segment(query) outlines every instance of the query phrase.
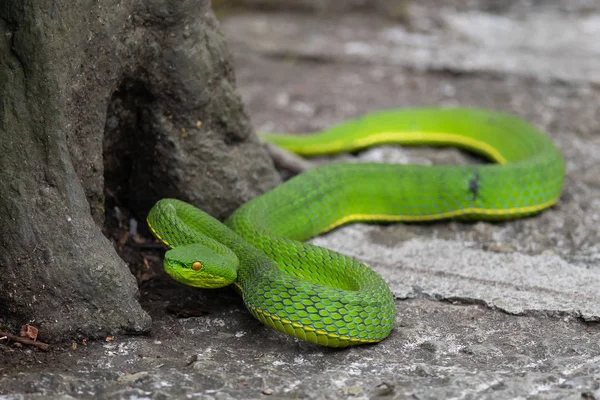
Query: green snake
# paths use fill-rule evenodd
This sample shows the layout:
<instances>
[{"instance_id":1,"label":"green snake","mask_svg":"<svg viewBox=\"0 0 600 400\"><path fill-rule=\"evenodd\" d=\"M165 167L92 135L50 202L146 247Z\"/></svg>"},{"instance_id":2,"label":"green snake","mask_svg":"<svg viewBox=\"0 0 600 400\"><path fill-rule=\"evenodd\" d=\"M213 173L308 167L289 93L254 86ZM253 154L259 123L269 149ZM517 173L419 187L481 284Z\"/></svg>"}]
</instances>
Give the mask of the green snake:
<instances>
[{"instance_id":1,"label":"green snake","mask_svg":"<svg viewBox=\"0 0 600 400\"><path fill-rule=\"evenodd\" d=\"M175 199L160 200L149 213L147 221L154 235L171 249L165 253L164 266L169 275L179 282L196 287L215 288L232 284L238 289L249 312L261 322L281 332L320 345L340 347L381 341L391 333L395 318L394 298L387 284L376 272L355 259L302 241L344 224L357 221L392 221L415 222L449 218L466 219L501 220L532 215L556 203L560 196L564 173L564 161L559 151L547 136L523 120L504 113L473 109L408 109L378 112L345 122L323 131L307 135L262 134L262 139L293 152L306 156L353 151L380 144L455 146L480 154L494 163L471 165L397 165L374 163L334 163L305 171L270 191L243 204L223 223L191 205Z\"/></svg>"}]
</instances>

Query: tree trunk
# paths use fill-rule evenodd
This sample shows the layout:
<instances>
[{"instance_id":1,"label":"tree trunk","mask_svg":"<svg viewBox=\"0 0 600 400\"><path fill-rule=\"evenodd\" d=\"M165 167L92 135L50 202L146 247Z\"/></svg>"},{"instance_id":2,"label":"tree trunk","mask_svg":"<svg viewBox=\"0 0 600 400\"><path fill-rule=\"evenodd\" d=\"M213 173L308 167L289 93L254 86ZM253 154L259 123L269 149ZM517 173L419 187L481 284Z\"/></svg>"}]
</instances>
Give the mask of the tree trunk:
<instances>
[{"instance_id":1,"label":"tree trunk","mask_svg":"<svg viewBox=\"0 0 600 400\"><path fill-rule=\"evenodd\" d=\"M163 197L177 197L195 204L221 218L243 202L277 184L278 177L261 146L257 142L236 92L232 68L223 38L206 0L88 0L73 2L62 0L1 0L0 7L0 225L0 325L14 329L27 322L38 327L45 340L60 340L79 335L91 338L118 332L148 332L151 320L138 303L136 281L101 232L105 211L105 194L111 194L142 219L155 201Z\"/></svg>"}]
</instances>

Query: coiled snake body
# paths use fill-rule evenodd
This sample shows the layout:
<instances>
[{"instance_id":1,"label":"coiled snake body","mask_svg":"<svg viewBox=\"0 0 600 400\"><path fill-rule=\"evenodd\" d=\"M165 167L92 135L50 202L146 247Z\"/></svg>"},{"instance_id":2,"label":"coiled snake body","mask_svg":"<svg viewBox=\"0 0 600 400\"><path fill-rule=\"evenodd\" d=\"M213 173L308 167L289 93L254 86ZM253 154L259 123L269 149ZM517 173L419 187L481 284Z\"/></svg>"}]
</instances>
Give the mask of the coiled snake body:
<instances>
[{"instance_id":1,"label":"coiled snake body","mask_svg":"<svg viewBox=\"0 0 600 400\"><path fill-rule=\"evenodd\" d=\"M147 220L155 236L172 249L165 254L165 269L176 280L196 287L219 287L234 283L250 313L265 324L282 332L321 345L340 347L380 341L390 334L394 323L395 308L392 294L383 279L370 268L347 256L302 242L312 237L346 223L357 221L429 221L447 218L499 220L532 215L556 203L560 195L564 172L563 157L548 137L524 121L509 115L490 111L467 109L410 109L374 113L311 135L262 134L263 139L302 155L324 154L361 149L373 145L393 143L412 145L452 145L481 154L496 164L426 166L365 163L332 164L309 170L241 206L223 224L191 205L174 199L162 199L152 209Z\"/></svg>"}]
</instances>

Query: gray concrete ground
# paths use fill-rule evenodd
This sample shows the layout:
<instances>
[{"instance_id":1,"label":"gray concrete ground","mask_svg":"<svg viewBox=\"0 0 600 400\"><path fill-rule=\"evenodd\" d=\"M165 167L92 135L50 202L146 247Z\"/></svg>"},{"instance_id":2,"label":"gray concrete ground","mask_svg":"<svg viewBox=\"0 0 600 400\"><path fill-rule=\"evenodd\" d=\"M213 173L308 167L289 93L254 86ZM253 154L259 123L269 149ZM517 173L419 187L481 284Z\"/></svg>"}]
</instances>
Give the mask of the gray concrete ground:
<instances>
[{"instance_id":1,"label":"gray concrete ground","mask_svg":"<svg viewBox=\"0 0 600 400\"><path fill-rule=\"evenodd\" d=\"M142 287L143 303L155 319L151 338L116 337L113 341L63 348L49 356L30 350L3 349L23 359L22 365L1 369L0 386L1 400L34 397L142 399L192 398L207 399L252 398L398 398L430 399L529 398L533 399L600 398L600 228L600 131L600 45L600 7L594 2L537 2L534 7L523 1L497 9L484 2L465 10L431 6L430 1L407 6L393 17L382 1L379 8L351 12L340 6L333 10L305 5L320 3L301 0L304 12L260 11L224 16L221 23L236 60L239 88L257 130L310 132L372 110L427 105L488 107L521 115L549 133L564 153L568 165L564 194L557 206L533 218L497 224L447 222L423 225L349 226L318 238L313 242L357 257L385 276L397 298L397 326L388 339L380 344L336 351L309 345L269 330L250 317L232 290L197 291L158 278ZM463 163L476 160L455 150L382 148L362 153L360 159L381 159L392 162ZM191 312L192 318L174 318L172 309ZM176 288L171 297L161 297L165 287Z\"/></svg>"}]
</instances>

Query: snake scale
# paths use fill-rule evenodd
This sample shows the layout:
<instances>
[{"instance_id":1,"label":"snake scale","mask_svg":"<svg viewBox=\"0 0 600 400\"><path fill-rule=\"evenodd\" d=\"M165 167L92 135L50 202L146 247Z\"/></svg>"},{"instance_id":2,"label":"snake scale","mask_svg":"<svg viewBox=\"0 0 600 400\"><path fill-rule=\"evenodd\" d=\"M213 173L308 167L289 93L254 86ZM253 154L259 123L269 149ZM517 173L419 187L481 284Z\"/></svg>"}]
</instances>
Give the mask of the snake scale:
<instances>
[{"instance_id":1,"label":"snake scale","mask_svg":"<svg viewBox=\"0 0 600 400\"><path fill-rule=\"evenodd\" d=\"M308 156L353 151L380 144L455 146L481 155L494 163L471 165L395 165L375 163L335 163L308 170L268 192L245 203L223 223L191 205L175 199L161 199L149 213L147 221L154 235L168 247L164 262L165 269L175 280L191 286L213 288L232 284L238 289L249 312L263 323L286 334L325 346L340 347L377 342L388 336L394 325L395 307L392 293L382 278L370 268L350 257L303 242L310 238L344 224L357 221L391 221L414 222L451 218L462 219L501 220L532 215L556 203L560 196L564 173L564 162L560 152L546 135L518 117L488 110L423 108L375 112L317 133L304 135L262 134L262 139L299 154Z\"/></svg>"}]
</instances>

